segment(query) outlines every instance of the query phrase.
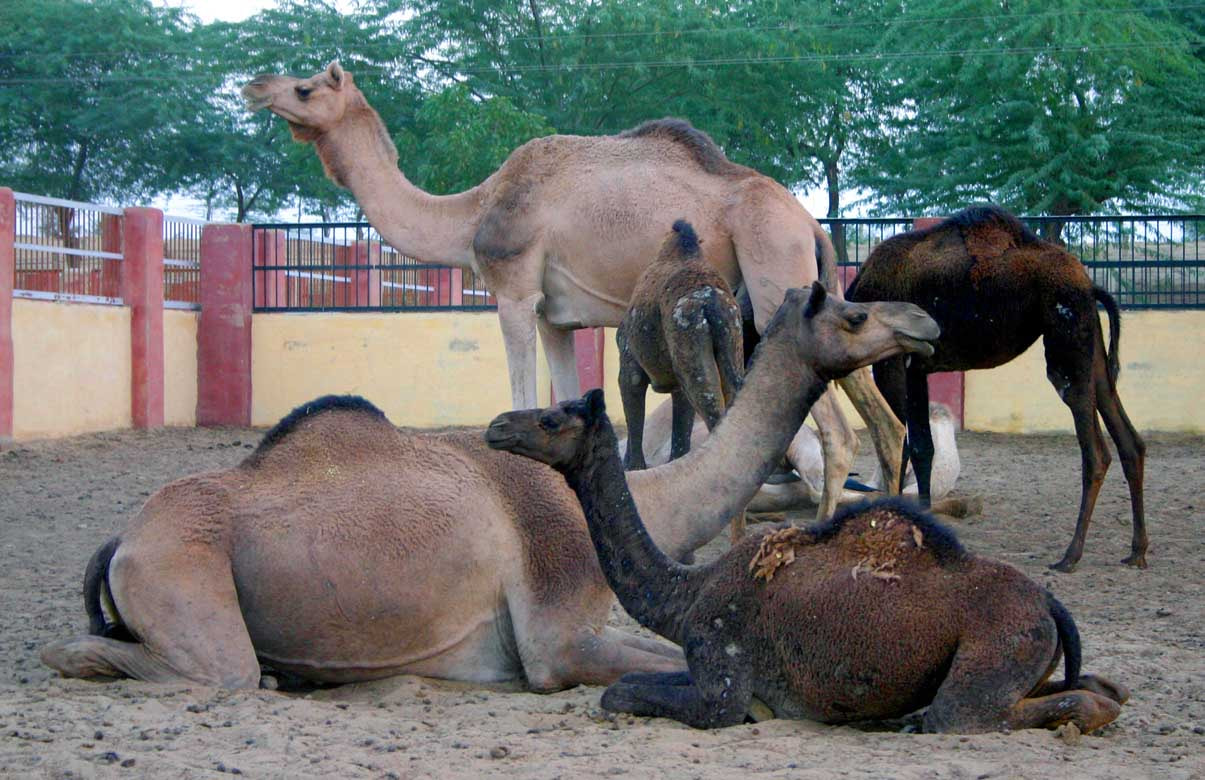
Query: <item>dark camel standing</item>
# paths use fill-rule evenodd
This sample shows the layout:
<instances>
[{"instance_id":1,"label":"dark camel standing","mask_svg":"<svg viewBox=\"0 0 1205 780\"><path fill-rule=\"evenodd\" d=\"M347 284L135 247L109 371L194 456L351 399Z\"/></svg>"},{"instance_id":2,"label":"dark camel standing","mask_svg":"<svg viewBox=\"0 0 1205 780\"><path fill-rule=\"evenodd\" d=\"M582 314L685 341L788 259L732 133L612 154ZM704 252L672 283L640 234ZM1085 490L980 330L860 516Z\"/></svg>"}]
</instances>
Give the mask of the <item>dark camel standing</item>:
<instances>
[{"instance_id":1,"label":"dark camel standing","mask_svg":"<svg viewBox=\"0 0 1205 780\"><path fill-rule=\"evenodd\" d=\"M511 412L500 416L510 435L501 447L547 463L562 472L581 503L602 569L624 608L641 624L684 647L689 672L630 673L608 688L601 701L605 710L671 718L701 729L743 723L757 697L778 717L806 718L831 723L898 717L928 705L923 728L931 732L976 732L1055 726L1072 721L1085 733L1115 720L1129 691L1104 679L1080 675L1080 642L1072 616L1051 594L1013 568L966 553L949 530L899 499L844 510L826 523L807 529L785 526L759 529L711 565L686 567L665 556L648 535L629 492L601 392L594 392L550 410ZM1067 662L1064 682L1048 681L1062 656ZM827 380L813 374L810 398L818 397Z\"/></svg>"},{"instance_id":2,"label":"dark camel standing","mask_svg":"<svg viewBox=\"0 0 1205 780\"><path fill-rule=\"evenodd\" d=\"M703 258L698 237L690 223L678 219L655 261L642 273L635 286L631 302L615 336L619 352L619 385L631 443L624 462L629 471L646 468L642 443L646 392L650 382L655 392L672 394L673 415L670 460L689 452L694 413L698 413L710 432L715 427L742 384L744 372L743 334L740 309L726 281Z\"/></svg>"},{"instance_id":3,"label":"dark camel standing","mask_svg":"<svg viewBox=\"0 0 1205 780\"><path fill-rule=\"evenodd\" d=\"M1116 302L1106 291L1094 285L1079 260L1057 245L1040 239L1011 214L993 205L968 208L936 225L891 237L875 247L847 291L848 300L902 300L920 305L941 325L942 333L932 357L893 358L874 366L876 382L897 415L908 424L907 449L915 468L921 502L928 506L933 445L929 424L928 373L985 369L1001 365L1024 353L1040 335L1044 342L1048 378L1072 413L1082 456L1082 491L1076 530L1063 558L1050 568L1070 573L1081 558L1091 515L1111 458L1096 416L1099 412L1118 449L1130 493L1133 519L1131 554L1122 562L1144 569L1148 544L1143 503L1145 444L1129 420L1118 395L1120 313ZM1097 311L1098 301L1108 312L1110 339L1106 349Z\"/></svg>"}]
</instances>

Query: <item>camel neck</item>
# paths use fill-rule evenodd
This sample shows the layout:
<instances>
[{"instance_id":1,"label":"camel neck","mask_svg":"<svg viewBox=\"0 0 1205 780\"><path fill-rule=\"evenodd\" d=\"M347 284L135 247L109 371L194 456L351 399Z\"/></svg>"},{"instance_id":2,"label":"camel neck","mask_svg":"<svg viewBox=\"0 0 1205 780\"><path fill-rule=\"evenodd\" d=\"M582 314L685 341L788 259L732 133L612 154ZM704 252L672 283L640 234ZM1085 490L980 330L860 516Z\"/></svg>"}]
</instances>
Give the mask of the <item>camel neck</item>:
<instances>
[{"instance_id":1,"label":"camel neck","mask_svg":"<svg viewBox=\"0 0 1205 780\"><path fill-rule=\"evenodd\" d=\"M699 583L694 569L680 565L659 550L644 526L627 485L615 435L605 414L593 430L586 432L587 442L580 462L564 471L566 481L578 498L587 522L600 564L608 583L627 612L642 625L672 641L681 643L682 617L693 600Z\"/></svg>"},{"instance_id":2,"label":"camel neck","mask_svg":"<svg viewBox=\"0 0 1205 780\"><path fill-rule=\"evenodd\" d=\"M351 191L369 221L386 242L403 254L421 261L470 268L473 257L472 243L479 219L485 184L457 194L442 196L432 195L412 184L397 167L397 154L379 117L366 111L360 121L346 122L322 136L314 144L331 178Z\"/></svg>"},{"instance_id":3,"label":"camel neck","mask_svg":"<svg viewBox=\"0 0 1205 780\"><path fill-rule=\"evenodd\" d=\"M746 506L782 458L809 411L828 384L800 359L796 346L767 338L759 346L754 361L736 400L706 441L683 457L657 468L628 474L643 515L650 518L650 532L667 555L679 559L710 541Z\"/></svg>"}]
</instances>

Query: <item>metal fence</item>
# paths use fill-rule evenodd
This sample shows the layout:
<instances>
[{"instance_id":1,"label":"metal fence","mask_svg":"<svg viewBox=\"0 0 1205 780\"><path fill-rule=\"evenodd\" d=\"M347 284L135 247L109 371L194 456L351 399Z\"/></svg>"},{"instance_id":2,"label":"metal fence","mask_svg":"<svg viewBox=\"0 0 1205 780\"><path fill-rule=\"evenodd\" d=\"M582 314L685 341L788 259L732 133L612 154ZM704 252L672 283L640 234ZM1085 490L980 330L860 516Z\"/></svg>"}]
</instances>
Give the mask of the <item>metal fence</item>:
<instances>
[{"instance_id":1,"label":"metal fence","mask_svg":"<svg viewBox=\"0 0 1205 780\"><path fill-rule=\"evenodd\" d=\"M123 257L122 208L14 192L16 206L14 297L122 305L121 264ZM165 308L197 309L200 303L200 239L205 220L165 215L163 222Z\"/></svg>"},{"instance_id":2,"label":"metal fence","mask_svg":"<svg viewBox=\"0 0 1205 780\"><path fill-rule=\"evenodd\" d=\"M1205 307L1205 215L1148 216L1142 215L1118 216L1020 217L1038 235L1060 244L1082 261L1094 283L1109 291L1122 307L1136 309ZM856 270L879 241L912 228L912 218L868 218L864 219L819 219L833 237L839 266Z\"/></svg>"},{"instance_id":3,"label":"metal fence","mask_svg":"<svg viewBox=\"0 0 1205 780\"><path fill-rule=\"evenodd\" d=\"M371 310L414 311L441 309L483 310L495 308L495 301L469 270L463 271L460 285L452 281L460 271L403 257L385 244L367 223L266 224L253 226L255 307L257 311ZM1205 215L1157 216L1021 217L1037 234L1061 244L1083 262L1094 282L1110 292L1123 308L1196 308L1205 306ZM913 218L852 218L819 220L833 237L839 264L848 280L880 241L913 228Z\"/></svg>"},{"instance_id":4,"label":"metal fence","mask_svg":"<svg viewBox=\"0 0 1205 780\"><path fill-rule=\"evenodd\" d=\"M117 208L19 193L15 193L15 264L14 297L40 299L60 299L121 305L120 264L122 258L121 209Z\"/></svg>"},{"instance_id":5,"label":"metal fence","mask_svg":"<svg viewBox=\"0 0 1205 780\"><path fill-rule=\"evenodd\" d=\"M201 234L206 220L185 217L165 215L163 222L164 308L200 309L200 256Z\"/></svg>"},{"instance_id":6,"label":"metal fence","mask_svg":"<svg viewBox=\"0 0 1205 780\"><path fill-rule=\"evenodd\" d=\"M366 223L345 222L305 224L283 223L253 225L253 295L255 311L366 311L490 310L496 307L495 300L470 270L421 262L403 255L383 242L378 233Z\"/></svg>"}]
</instances>

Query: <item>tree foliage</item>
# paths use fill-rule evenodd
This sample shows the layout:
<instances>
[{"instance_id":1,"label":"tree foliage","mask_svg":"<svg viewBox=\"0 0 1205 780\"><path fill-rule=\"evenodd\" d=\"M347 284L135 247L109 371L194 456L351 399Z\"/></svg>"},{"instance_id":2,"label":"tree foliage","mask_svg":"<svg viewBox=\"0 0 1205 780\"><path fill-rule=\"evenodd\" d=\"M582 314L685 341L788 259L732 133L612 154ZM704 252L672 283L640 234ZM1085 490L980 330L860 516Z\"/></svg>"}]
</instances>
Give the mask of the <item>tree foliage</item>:
<instances>
[{"instance_id":1,"label":"tree foliage","mask_svg":"<svg viewBox=\"0 0 1205 780\"><path fill-rule=\"evenodd\" d=\"M884 116L884 131L855 174L855 183L872 191L881 211L913 213L957 208L975 200L994 200L1022 213L1086 214L1108 209L1177 205L1177 194L1189 192L1201 175L1205 158L1205 77L1201 61L1192 55L1191 33L1165 15L1143 12L1127 1L1070 0L1056 4L1031 0L940 0L914 0L879 43L883 57L894 58L891 108Z\"/></svg>"},{"instance_id":2,"label":"tree foliage","mask_svg":"<svg viewBox=\"0 0 1205 780\"><path fill-rule=\"evenodd\" d=\"M381 115L399 147L401 164L412 181L437 193L463 189L482 181L523 141L549 133L610 134L660 116L682 116L713 136L731 157L796 188L825 187L830 217L840 214L842 194L859 188L878 211L914 213L955 209L975 200L994 200L1025 213L1073 214L1142 207L1185 208L1200 203L1205 148L1205 16L1198 7L1165 0L833 0L733 0L721 6L709 0L360 0L350 13L325 0L289 0L238 23L207 24L144 0L44 0L0 7L0 182L23 190L74 198L133 202L156 193L191 192L220 214L242 220L287 210L330 217L355 214L353 199L326 179L312 150L292 141L283 122L243 111L237 88L258 71L309 75L338 58Z\"/></svg>"}]
</instances>

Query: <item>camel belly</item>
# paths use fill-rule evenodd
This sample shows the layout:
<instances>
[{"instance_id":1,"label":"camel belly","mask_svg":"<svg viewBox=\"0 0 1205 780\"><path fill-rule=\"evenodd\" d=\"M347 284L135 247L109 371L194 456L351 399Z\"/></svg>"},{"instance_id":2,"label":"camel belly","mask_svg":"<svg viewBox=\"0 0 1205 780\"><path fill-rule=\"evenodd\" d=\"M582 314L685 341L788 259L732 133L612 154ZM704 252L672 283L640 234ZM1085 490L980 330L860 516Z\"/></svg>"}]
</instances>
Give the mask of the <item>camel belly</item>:
<instances>
[{"instance_id":1,"label":"camel belly","mask_svg":"<svg viewBox=\"0 0 1205 780\"><path fill-rule=\"evenodd\" d=\"M266 664L316 681L343 682L374 679L405 673L482 682L504 681L519 678L521 670L499 572L488 560L471 560L483 551L470 544L459 550L468 560L457 561L450 552L431 551L397 558L392 548L373 550L357 544L354 556L333 545L312 545L294 555L287 551L271 556L248 554L235 559L235 576L241 610L257 655Z\"/></svg>"}]
</instances>

